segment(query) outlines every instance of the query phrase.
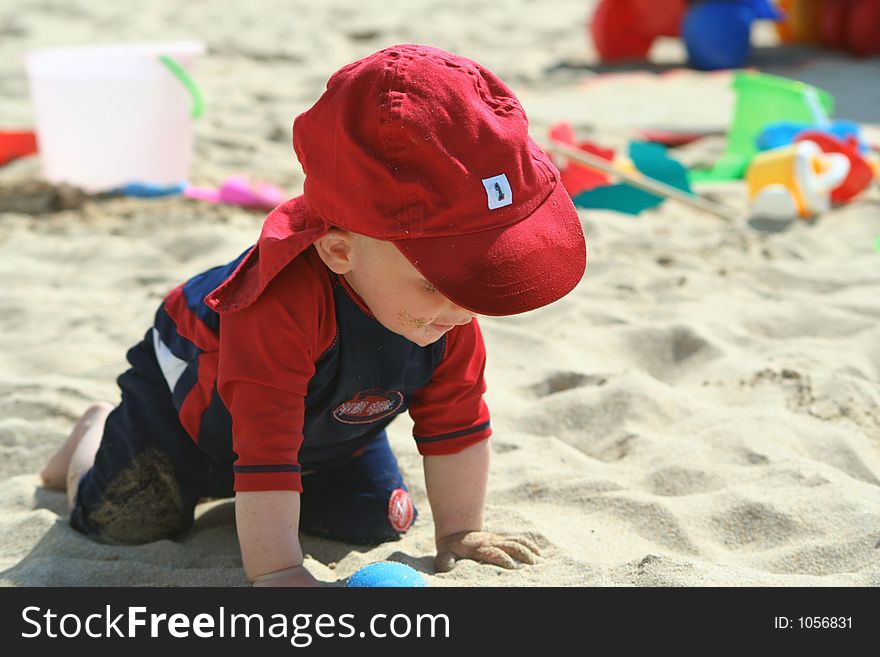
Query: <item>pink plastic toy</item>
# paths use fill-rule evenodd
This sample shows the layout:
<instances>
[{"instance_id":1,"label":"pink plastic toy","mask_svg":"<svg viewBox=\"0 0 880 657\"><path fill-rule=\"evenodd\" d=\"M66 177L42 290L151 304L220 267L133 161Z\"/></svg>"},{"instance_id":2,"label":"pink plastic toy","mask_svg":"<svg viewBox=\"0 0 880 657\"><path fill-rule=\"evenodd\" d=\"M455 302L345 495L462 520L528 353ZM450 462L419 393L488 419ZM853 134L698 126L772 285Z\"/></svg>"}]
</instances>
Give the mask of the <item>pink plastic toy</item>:
<instances>
[{"instance_id":1,"label":"pink plastic toy","mask_svg":"<svg viewBox=\"0 0 880 657\"><path fill-rule=\"evenodd\" d=\"M226 179L219 189L188 187L183 192L186 197L216 203L221 203L262 210L271 210L287 199L287 195L280 189L267 183L253 182L242 176L236 176Z\"/></svg>"}]
</instances>

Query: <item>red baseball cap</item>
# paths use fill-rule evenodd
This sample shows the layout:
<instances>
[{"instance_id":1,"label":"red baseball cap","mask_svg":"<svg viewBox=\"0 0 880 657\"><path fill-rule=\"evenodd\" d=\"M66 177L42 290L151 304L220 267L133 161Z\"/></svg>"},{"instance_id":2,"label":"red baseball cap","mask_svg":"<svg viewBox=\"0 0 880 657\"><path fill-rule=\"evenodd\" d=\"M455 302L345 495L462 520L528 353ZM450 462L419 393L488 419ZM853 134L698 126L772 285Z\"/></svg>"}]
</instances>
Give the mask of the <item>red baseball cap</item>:
<instances>
[{"instance_id":1,"label":"red baseball cap","mask_svg":"<svg viewBox=\"0 0 880 657\"><path fill-rule=\"evenodd\" d=\"M512 91L496 76L473 61L436 48L420 45L397 45L345 66L330 78L326 90L312 108L295 118L293 133L294 148L305 173L304 200L309 209L329 224L379 240L391 241L427 280L454 303L481 315L511 315L541 307L566 295L581 279L586 265L586 246L579 217L550 159L528 135L528 118Z\"/></svg>"}]
</instances>

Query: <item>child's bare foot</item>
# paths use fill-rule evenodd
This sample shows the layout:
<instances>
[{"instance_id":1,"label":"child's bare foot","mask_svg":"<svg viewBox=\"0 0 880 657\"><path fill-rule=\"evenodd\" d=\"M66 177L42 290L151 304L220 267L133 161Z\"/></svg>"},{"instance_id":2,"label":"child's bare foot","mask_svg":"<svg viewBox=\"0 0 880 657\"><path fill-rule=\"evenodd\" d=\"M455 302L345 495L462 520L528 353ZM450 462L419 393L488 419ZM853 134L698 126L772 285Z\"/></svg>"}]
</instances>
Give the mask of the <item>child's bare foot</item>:
<instances>
[{"instance_id":1,"label":"child's bare foot","mask_svg":"<svg viewBox=\"0 0 880 657\"><path fill-rule=\"evenodd\" d=\"M86 435L96 434L99 441L107 415L114 408L111 404L104 402L96 402L87 409L77 422L68 438L49 460L40 473L44 486L62 491L67 488L69 466L75 450Z\"/></svg>"}]
</instances>

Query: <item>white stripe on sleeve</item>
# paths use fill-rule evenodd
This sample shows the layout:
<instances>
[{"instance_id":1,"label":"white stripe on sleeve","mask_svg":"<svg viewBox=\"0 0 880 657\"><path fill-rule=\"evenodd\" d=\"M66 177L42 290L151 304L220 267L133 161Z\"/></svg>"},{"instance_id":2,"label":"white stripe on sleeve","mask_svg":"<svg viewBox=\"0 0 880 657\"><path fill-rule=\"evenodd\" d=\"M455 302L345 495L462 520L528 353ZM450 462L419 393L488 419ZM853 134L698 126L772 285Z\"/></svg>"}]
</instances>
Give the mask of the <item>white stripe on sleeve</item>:
<instances>
[{"instance_id":1,"label":"white stripe on sleeve","mask_svg":"<svg viewBox=\"0 0 880 657\"><path fill-rule=\"evenodd\" d=\"M152 328L155 351L159 365L168 385L172 393L178 381L187 366L187 362L175 356L164 342L160 338L157 329Z\"/></svg>"}]
</instances>

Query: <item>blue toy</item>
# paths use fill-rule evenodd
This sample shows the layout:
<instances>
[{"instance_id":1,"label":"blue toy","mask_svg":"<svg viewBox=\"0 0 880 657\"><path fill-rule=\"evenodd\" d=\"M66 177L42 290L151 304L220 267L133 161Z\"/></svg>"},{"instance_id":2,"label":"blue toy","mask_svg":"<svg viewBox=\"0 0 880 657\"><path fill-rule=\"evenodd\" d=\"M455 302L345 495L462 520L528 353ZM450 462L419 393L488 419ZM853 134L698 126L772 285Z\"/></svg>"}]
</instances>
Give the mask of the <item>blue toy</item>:
<instances>
[{"instance_id":1,"label":"blue toy","mask_svg":"<svg viewBox=\"0 0 880 657\"><path fill-rule=\"evenodd\" d=\"M681 26L681 32L689 57L691 65L698 69L711 70L742 67L749 55L751 25L757 19L780 20L782 16L768 0L712 0L695 4L686 14Z\"/></svg>"},{"instance_id":2,"label":"blue toy","mask_svg":"<svg viewBox=\"0 0 880 657\"><path fill-rule=\"evenodd\" d=\"M799 133L809 129L820 130L845 142L852 136L858 140L858 152L866 155L870 149L862 134L861 126L853 121L837 120L832 122L822 123L810 123L787 121L779 121L767 124L759 135L756 142L758 149L764 151L792 144Z\"/></svg>"},{"instance_id":3,"label":"blue toy","mask_svg":"<svg viewBox=\"0 0 880 657\"><path fill-rule=\"evenodd\" d=\"M345 587L428 587L427 582L419 572L409 566L398 562L384 561L370 564L360 569L350 576Z\"/></svg>"},{"instance_id":4,"label":"blue toy","mask_svg":"<svg viewBox=\"0 0 880 657\"><path fill-rule=\"evenodd\" d=\"M179 183L167 185L163 185L147 182L131 182L110 192L112 194L134 197L149 198L182 194L185 188L185 183Z\"/></svg>"}]
</instances>

